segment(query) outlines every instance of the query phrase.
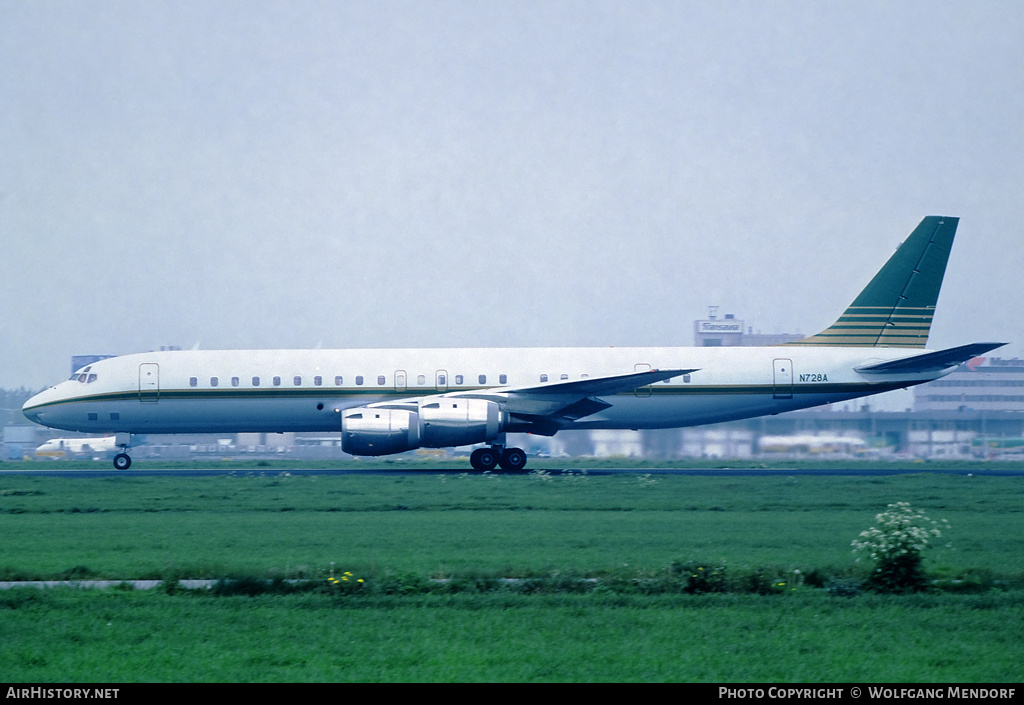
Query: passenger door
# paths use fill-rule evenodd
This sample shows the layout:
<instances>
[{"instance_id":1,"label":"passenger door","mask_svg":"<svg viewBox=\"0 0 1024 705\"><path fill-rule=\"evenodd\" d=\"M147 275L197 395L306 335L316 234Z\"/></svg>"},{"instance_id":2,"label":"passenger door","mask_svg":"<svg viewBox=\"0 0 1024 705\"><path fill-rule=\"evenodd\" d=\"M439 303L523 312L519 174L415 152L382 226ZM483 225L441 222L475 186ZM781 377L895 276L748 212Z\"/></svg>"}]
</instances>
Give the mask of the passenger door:
<instances>
[{"instance_id":1,"label":"passenger door","mask_svg":"<svg viewBox=\"0 0 1024 705\"><path fill-rule=\"evenodd\" d=\"M159 397L159 365L156 363L141 363L139 367L139 398L141 402L154 403L158 401Z\"/></svg>"},{"instance_id":2,"label":"passenger door","mask_svg":"<svg viewBox=\"0 0 1024 705\"><path fill-rule=\"evenodd\" d=\"M781 358L773 360L773 398L778 399L791 399L793 395L793 382L794 380L792 360L787 358Z\"/></svg>"}]
</instances>

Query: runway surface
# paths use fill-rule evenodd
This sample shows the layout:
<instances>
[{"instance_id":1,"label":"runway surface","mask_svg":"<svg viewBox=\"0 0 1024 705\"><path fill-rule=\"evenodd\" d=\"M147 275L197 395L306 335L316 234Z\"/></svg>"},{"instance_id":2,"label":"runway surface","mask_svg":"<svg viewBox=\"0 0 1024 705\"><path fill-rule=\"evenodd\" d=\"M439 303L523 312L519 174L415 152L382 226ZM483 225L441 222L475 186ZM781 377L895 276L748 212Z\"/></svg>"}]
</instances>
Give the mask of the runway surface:
<instances>
[{"instance_id":1,"label":"runway surface","mask_svg":"<svg viewBox=\"0 0 1024 705\"><path fill-rule=\"evenodd\" d=\"M911 468L905 466L891 467L866 463L862 468L831 468L810 466L797 468L670 468L588 468L582 465L577 468L561 469L537 468L555 475L585 472L591 476L633 474L740 477L791 476L888 476L925 473L1004 477L1024 477L1024 469L991 467L980 469L974 464L962 470L944 468L934 469L925 464ZM364 467L337 469L289 467L279 468L167 468L116 470L111 467L67 470L53 469L0 469L0 476L8 475L71 478L150 477L277 476L284 475L305 476L379 475L384 476L403 476L433 474L449 474L456 475L471 472L467 469L431 468L384 468L368 465ZM518 473L508 473L498 470L494 474L528 474L531 467Z\"/></svg>"}]
</instances>

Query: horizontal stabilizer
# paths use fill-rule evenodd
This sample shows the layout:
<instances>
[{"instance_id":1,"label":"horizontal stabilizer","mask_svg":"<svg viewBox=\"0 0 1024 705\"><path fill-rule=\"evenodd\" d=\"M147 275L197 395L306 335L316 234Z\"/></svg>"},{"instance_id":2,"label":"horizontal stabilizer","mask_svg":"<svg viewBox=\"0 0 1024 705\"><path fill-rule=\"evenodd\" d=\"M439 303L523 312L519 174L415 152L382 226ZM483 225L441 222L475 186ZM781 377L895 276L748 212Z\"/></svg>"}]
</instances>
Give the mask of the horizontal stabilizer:
<instances>
[{"instance_id":1,"label":"horizontal stabilizer","mask_svg":"<svg viewBox=\"0 0 1024 705\"><path fill-rule=\"evenodd\" d=\"M1007 344L988 342L970 344L939 351L921 354L896 360L872 364L855 368L857 372L868 374L892 374L925 373L949 368L981 355Z\"/></svg>"}]
</instances>

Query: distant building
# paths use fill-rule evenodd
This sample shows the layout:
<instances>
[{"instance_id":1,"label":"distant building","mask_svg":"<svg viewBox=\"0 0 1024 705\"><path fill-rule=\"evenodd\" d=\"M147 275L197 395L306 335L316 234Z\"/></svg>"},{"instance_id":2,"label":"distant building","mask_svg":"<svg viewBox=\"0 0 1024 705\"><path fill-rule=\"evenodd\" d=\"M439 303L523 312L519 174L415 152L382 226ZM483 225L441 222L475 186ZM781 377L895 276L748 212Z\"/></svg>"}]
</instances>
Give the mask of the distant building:
<instances>
[{"instance_id":1,"label":"distant building","mask_svg":"<svg viewBox=\"0 0 1024 705\"><path fill-rule=\"evenodd\" d=\"M1024 360L1017 358L1008 359L979 357L965 363L952 373L943 378L930 383L914 387L914 410L919 411L1004 411L1024 412Z\"/></svg>"},{"instance_id":2,"label":"distant building","mask_svg":"<svg viewBox=\"0 0 1024 705\"><path fill-rule=\"evenodd\" d=\"M2 440L4 449L3 458L7 460L20 460L31 452L39 443L39 426L19 425L10 425L3 428Z\"/></svg>"},{"instance_id":3,"label":"distant building","mask_svg":"<svg viewBox=\"0 0 1024 705\"><path fill-rule=\"evenodd\" d=\"M746 327L744 321L735 318L734 314L725 314L722 319L717 316L717 306L710 306L708 319L694 321L694 339L696 347L754 347L778 345L803 338L803 334L791 334L787 333L771 334L754 333L752 327Z\"/></svg>"}]
</instances>

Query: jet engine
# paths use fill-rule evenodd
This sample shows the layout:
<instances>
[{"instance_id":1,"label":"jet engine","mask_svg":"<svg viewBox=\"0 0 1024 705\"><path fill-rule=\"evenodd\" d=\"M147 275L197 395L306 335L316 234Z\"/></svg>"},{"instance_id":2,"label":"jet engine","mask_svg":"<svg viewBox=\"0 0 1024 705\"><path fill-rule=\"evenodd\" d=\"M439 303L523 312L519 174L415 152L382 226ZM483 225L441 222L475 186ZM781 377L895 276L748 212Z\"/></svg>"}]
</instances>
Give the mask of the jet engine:
<instances>
[{"instance_id":1,"label":"jet engine","mask_svg":"<svg viewBox=\"0 0 1024 705\"><path fill-rule=\"evenodd\" d=\"M344 411L342 415L342 450L349 454L374 456L398 453L421 447L442 448L494 441L505 426L503 414L497 403L487 400L456 397L436 397L418 401L417 410L360 407Z\"/></svg>"},{"instance_id":2,"label":"jet engine","mask_svg":"<svg viewBox=\"0 0 1024 705\"><path fill-rule=\"evenodd\" d=\"M502 413L497 403L485 400L454 397L442 397L420 401L418 405L421 445L425 447L442 448L488 442L494 440L503 428Z\"/></svg>"},{"instance_id":3,"label":"jet engine","mask_svg":"<svg viewBox=\"0 0 1024 705\"><path fill-rule=\"evenodd\" d=\"M355 455L378 456L402 452L420 447L419 418L415 412L399 409L374 409L365 407L343 411L342 426L342 448L344 452Z\"/></svg>"}]
</instances>

